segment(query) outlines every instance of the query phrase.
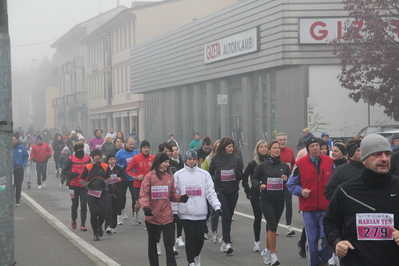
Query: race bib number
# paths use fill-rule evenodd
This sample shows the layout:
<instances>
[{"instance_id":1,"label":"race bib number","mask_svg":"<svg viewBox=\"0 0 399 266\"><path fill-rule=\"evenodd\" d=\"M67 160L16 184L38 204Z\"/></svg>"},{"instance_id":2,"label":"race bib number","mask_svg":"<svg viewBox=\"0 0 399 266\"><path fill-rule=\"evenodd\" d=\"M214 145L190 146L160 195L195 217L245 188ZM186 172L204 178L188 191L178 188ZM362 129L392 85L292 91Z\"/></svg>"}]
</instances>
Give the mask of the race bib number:
<instances>
[{"instance_id":1,"label":"race bib number","mask_svg":"<svg viewBox=\"0 0 399 266\"><path fill-rule=\"evenodd\" d=\"M190 197L201 197L202 195L202 189L201 185L186 185L186 187L185 194L186 194Z\"/></svg>"},{"instance_id":2,"label":"race bib number","mask_svg":"<svg viewBox=\"0 0 399 266\"><path fill-rule=\"evenodd\" d=\"M69 194L72 199L75 198L74 191L75 190L69 189L68 190Z\"/></svg>"},{"instance_id":3,"label":"race bib number","mask_svg":"<svg viewBox=\"0 0 399 266\"><path fill-rule=\"evenodd\" d=\"M234 169L230 170L221 170L221 181L234 181L236 180L236 176L234 172Z\"/></svg>"},{"instance_id":4,"label":"race bib number","mask_svg":"<svg viewBox=\"0 0 399 266\"><path fill-rule=\"evenodd\" d=\"M167 199L169 196L168 186L152 186L151 189L151 195L152 199Z\"/></svg>"},{"instance_id":5,"label":"race bib number","mask_svg":"<svg viewBox=\"0 0 399 266\"><path fill-rule=\"evenodd\" d=\"M279 177L269 177L267 180L267 190L283 190L283 179Z\"/></svg>"},{"instance_id":6,"label":"race bib number","mask_svg":"<svg viewBox=\"0 0 399 266\"><path fill-rule=\"evenodd\" d=\"M102 145L97 144L96 147L96 149L100 149L101 150L102 149Z\"/></svg>"},{"instance_id":7,"label":"race bib number","mask_svg":"<svg viewBox=\"0 0 399 266\"><path fill-rule=\"evenodd\" d=\"M116 174L112 174L110 175L109 184L113 184L118 182L118 179Z\"/></svg>"},{"instance_id":8,"label":"race bib number","mask_svg":"<svg viewBox=\"0 0 399 266\"><path fill-rule=\"evenodd\" d=\"M87 194L95 197L100 198L102 193L102 191L90 190L89 189Z\"/></svg>"},{"instance_id":9,"label":"race bib number","mask_svg":"<svg viewBox=\"0 0 399 266\"><path fill-rule=\"evenodd\" d=\"M394 214L378 213L361 213L356 215L356 220L357 236L358 240L376 240L374 241L383 240L392 240L393 238L392 230L388 227L394 226Z\"/></svg>"}]
</instances>

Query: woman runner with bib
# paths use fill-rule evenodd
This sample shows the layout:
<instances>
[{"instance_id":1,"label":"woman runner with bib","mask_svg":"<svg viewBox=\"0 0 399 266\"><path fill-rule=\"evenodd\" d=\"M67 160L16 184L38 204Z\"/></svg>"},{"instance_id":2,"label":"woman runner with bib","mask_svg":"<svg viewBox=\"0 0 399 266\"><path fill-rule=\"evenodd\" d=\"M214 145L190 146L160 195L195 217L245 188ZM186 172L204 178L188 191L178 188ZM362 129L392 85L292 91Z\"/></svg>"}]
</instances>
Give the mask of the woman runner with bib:
<instances>
[{"instance_id":1,"label":"woman runner with bib","mask_svg":"<svg viewBox=\"0 0 399 266\"><path fill-rule=\"evenodd\" d=\"M252 186L261 191L260 200L259 204L266 221L266 249L262 252L265 265L279 265L280 263L276 254L276 233L278 224L284 208L284 185L287 181L290 171L288 164L280 161L280 144L276 141L272 141L268 146L269 158L258 166L251 178Z\"/></svg>"}]
</instances>

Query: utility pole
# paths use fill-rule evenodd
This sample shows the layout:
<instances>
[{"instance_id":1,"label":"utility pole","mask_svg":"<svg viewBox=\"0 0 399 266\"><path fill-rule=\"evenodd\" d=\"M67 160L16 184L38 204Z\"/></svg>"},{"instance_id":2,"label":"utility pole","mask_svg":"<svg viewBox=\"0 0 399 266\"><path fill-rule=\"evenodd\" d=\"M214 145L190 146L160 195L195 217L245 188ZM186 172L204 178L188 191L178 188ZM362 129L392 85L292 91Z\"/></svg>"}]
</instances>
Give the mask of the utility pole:
<instances>
[{"instance_id":1,"label":"utility pole","mask_svg":"<svg viewBox=\"0 0 399 266\"><path fill-rule=\"evenodd\" d=\"M0 207L1 211L0 220L0 265L10 266L15 265L14 254L14 199L12 181L13 162L12 153L12 134L13 130L12 113L11 69L10 46L10 41L8 27L7 0L0 0Z\"/></svg>"}]
</instances>

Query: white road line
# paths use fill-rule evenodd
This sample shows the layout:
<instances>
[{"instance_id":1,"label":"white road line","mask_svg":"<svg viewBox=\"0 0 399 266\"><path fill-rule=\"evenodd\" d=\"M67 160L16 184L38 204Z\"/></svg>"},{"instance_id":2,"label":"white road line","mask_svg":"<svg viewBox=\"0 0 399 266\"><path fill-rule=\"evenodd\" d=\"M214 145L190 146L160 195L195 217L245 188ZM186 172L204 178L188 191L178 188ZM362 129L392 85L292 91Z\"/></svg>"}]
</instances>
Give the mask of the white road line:
<instances>
[{"instance_id":1,"label":"white road line","mask_svg":"<svg viewBox=\"0 0 399 266\"><path fill-rule=\"evenodd\" d=\"M233 213L247 218L254 219L254 216L253 216L243 213L236 211ZM297 227L292 227L293 230L298 232L301 233L302 233L302 229L296 228ZM287 228L287 225L279 224L277 225L284 228ZM266 223L265 219L262 219L262 222Z\"/></svg>"},{"instance_id":2,"label":"white road line","mask_svg":"<svg viewBox=\"0 0 399 266\"><path fill-rule=\"evenodd\" d=\"M53 227L59 227L55 228L60 230L78 244L79 247L85 249L107 265L112 266L121 266L109 257L93 246L84 240L74 233L60 221L54 216L48 212L39 204L29 196L26 193L22 192L22 196L31 204L43 215L50 221L52 222Z\"/></svg>"}]
</instances>

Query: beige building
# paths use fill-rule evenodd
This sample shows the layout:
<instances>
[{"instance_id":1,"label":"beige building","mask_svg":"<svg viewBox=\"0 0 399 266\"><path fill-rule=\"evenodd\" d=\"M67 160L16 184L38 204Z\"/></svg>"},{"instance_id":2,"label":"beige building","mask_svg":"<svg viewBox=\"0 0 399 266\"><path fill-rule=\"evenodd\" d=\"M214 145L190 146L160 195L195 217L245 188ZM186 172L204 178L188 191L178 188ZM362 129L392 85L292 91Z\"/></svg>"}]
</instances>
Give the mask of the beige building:
<instances>
[{"instance_id":1,"label":"beige building","mask_svg":"<svg viewBox=\"0 0 399 266\"><path fill-rule=\"evenodd\" d=\"M87 46L87 63L85 72L87 76L87 95L89 124L89 131L100 128L107 132L108 128L112 126L118 131L122 131L127 136L134 127L142 140L149 135L145 132L144 122L143 101L143 94L131 94L130 89L130 58L131 48L135 45L144 43L149 40L178 28L193 21L202 18L226 7L239 2L239 0L166 0L161 2L153 2L149 4L144 2L134 2L131 8L120 12L82 39L80 43ZM167 58L159 58L159 60L167 60Z\"/></svg>"}]
</instances>

